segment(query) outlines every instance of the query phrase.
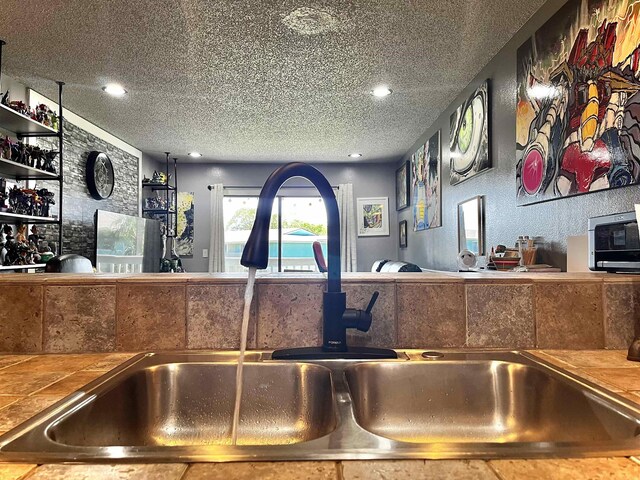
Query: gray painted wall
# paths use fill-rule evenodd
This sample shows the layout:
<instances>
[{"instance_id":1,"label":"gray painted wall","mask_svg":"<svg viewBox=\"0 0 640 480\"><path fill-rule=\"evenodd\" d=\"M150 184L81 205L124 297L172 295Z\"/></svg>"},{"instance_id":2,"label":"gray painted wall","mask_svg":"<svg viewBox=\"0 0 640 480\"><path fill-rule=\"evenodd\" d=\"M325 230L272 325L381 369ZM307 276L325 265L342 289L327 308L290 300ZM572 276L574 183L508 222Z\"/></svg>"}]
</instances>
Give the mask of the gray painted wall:
<instances>
[{"instance_id":1,"label":"gray painted wall","mask_svg":"<svg viewBox=\"0 0 640 480\"><path fill-rule=\"evenodd\" d=\"M142 155L140 173L141 177L140 180L141 182L143 177L152 178L154 170L159 170L164 171L164 162L161 164L152 157L144 153Z\"/></svg>"},{"instance_id":2,"label":"gray painted wall","mask_svg":"<svg viewBox=\"0 0 640 480\"><path fill-rule=\"evenodd\" d=\"M202 257L202 249L209 249L210 233L210 194L207 188L208 184L221 183L230 186L242 186L261 187L271 173L279 165L261 164L190 164L179 164L178 169L179 191L195 192L194 245L194 254L192 258L186 257L181 260L188 272L206 272L208 267L208 259ZM397 247L397 225L395 211L395 193L394 178L395 164L355 164L335 165L322 164L316 166L327 178L332 185L343 183L353 183L354 197L375 197L382 196L389 197L390 219L390 236L357 238L358 271L369 271L374 261L381 258L396 259L398 254ZM293 179L285 185L309 185L306 181L299 179Z\"/></svg>"},{"instance_id":3,"label":"gray painted wall","mask_svg":"<svg viewBox=\"0 0 640 480\"><path fill-rule=\"evenodd\" d=\"M439 129L442 129L442 172L443 226L432 230L409 233L407 249L401 249L399 255L402 260L413 262L427 268L446 270L456 270L457 240L457 204L476 195L485 195L486 238L488 249L499 243L513 245L518 235L542 236L545 240L539 261L566 268L566 236L586 234L588 217L633 210L633 204L640 201L640 187L636 186L600 192L528 206L516 207L515 160L516 52L520 45L540 27L566 2L553 0L546 3L483 70L415 144L404 160ZM449 116L487 77L490 81L490 132L493 169L456 186L449 185ZM407 219L411 230L413 211L409 208L399 213L398 220Z\"/></svg>"}]
</instances>

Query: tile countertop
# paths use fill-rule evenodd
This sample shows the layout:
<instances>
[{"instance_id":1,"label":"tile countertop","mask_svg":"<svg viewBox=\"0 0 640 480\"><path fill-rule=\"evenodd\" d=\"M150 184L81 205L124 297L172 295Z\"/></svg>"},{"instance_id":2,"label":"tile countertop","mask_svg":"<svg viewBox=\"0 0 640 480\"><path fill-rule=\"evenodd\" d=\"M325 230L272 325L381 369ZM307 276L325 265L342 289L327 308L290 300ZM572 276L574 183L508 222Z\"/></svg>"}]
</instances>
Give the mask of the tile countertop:
<instances>
[{"instance_id":1,"label":"tile countertop","mask_svg":"<svg viewBox=\"0 0 640 480\"><path fill-rule=\"evenodd\" d=\"M410 283L504 283L584 282L631 283L640 282L640 275L626 274L611 274L604 272L523 273L487 271L474 273L467 272L427 271L421 273L409 272L403 273L343 272L341 276L343 283L382 283L387 282ZM204 283L245 284L247 279L247 273L188 273L174 274L158 273L136 274L108 274L104 273L88 274L62 274L38 273L26 275L22 273L9 273L0 275L0 284L5 283L18 284L77 285L137 283L164 284ZM269 273L258 270L256 283L323 283L326 279L326 274L314 273Z\"/></svg>"},{"instance_id":2,"label":"tile countertop","mask_svg":"<svg viewBox=\"0 0 640 480\"><path fill-rule=\"evenodd\" d=\"M608 458L519 460L458 460L426 461L422 460L315 462L276 462L209 464L121 464L111 465L89 464L0 464L0 480L99 480L104 479L137 480L269 479L287 480L292 479L361 480L424 479L450 478L463 480L570 479L596 479L621 480L640 479L640 458ZM0 355L0 433L5 432L134 355L127 353L106 354L28 355ZM625 350L572 351L565 350L537 350L532 352L547 361L583 377L640 404L640 363L627 362Z\"/></svg>"}]
</instances>

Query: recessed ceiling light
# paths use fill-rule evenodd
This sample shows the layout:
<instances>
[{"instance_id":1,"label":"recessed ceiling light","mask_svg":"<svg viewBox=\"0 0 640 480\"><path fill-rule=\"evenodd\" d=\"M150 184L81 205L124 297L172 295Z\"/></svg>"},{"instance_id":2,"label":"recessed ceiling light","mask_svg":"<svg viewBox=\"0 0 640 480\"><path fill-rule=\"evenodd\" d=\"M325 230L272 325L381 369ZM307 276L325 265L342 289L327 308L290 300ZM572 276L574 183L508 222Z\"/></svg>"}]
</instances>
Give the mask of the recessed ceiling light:
<instances>
[{"instance_id":1,"label":"recessed ceiling light","mask_svg":"<svg viewBox=\"0 0 640 480\"><path fill-rule=\"evenodd\" d=\"M358 158L362 157L362 154L360 153L354 153L347 155L351 158Z\"/></svg>"},{"instance_id":2,"label":"recessed ceiling light","mask_svg":"<svg viewBox=\"0 0 640 480\"><path fill-rule=\"evenodd\" d=\"M113 83L107 85L101 88L106 93L113 96L119 97L124 96L127 92L121 85Z\"/></svg>"},{"instance_id":3,"label":"recessed ceiling light","mask_svg":"<svg viewBox=\"0 0 640 480\"><path fill-rule=\"evenodd\" d=\"M190 152L188 155L192 157L196 158L203 157L201 156L203 155L198 152Z\"/></svg>"},{"instance_id":4,"label":"recessed ceiling light","mask_svg":"<svg viewBox=\"0 0 640 480\"><path fill-rule=\"evenodd\" d=\"M390 89L386 86L379 86L375 88L371 91L372 95L378 98L382 98L388 96L392 94L392 90Z\"/></svg>"}]
</instances>

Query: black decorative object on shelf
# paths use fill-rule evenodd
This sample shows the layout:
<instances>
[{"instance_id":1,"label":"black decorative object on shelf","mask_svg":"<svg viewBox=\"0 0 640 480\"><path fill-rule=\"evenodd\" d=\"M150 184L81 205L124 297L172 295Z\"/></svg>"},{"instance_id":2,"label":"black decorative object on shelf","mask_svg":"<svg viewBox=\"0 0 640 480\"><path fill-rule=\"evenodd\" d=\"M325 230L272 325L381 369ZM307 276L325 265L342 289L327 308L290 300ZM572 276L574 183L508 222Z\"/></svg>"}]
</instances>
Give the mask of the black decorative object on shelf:
<instances>
[{"instance_id":1,"label":"black decorative object on shelf","mask_svg":"<svg viewBox=\"0 0 640 480\"><path fill-rule=\"evenodd\" d=\"M115 183L115 178L113 166L111 160L104 152L93 151L88 154L86 169L86 180L87 186L92 197L97 200L103 200L109 198L113 191Z\"/></svg>"}]
</instances>

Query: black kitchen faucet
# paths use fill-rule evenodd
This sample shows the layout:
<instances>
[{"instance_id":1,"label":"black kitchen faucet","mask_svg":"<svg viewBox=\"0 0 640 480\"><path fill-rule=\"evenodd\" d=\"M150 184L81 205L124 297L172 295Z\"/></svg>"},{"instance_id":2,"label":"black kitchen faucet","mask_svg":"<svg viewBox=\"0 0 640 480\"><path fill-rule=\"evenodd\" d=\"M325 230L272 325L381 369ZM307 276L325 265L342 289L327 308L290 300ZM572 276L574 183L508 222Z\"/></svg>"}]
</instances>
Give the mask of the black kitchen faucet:
<instances>
[{"instance_id":1,"label":"black kitchen faucet","mask_svg":"<svg viewBox=\"0 0 640 480\"><path fill-rule=\"evenodd\" d=\"M274 351L271 358L278 359L374 358L398 358L393 350L376 348L358 347L348 347L346 339L346 330L352 327L364 332L369 331L372 321L371 311L379 294L375 291L366 310L346 309L346 294L341 290L340 253L340 222L338 206L333 189L327 180L316 168L302 162L293 162L285 165L275 170L266 181L261 191L255 221L242 255L241 264L246 267L265 269L268 263L269 244L269 232L273 202L281 186L289 179L295 177L302 177L308 180L316 187L324 201L327 213L328 231L328 260L327 287L323 295L323 345L319 347L293 348Z\"/></svg>"}]
</instances>

